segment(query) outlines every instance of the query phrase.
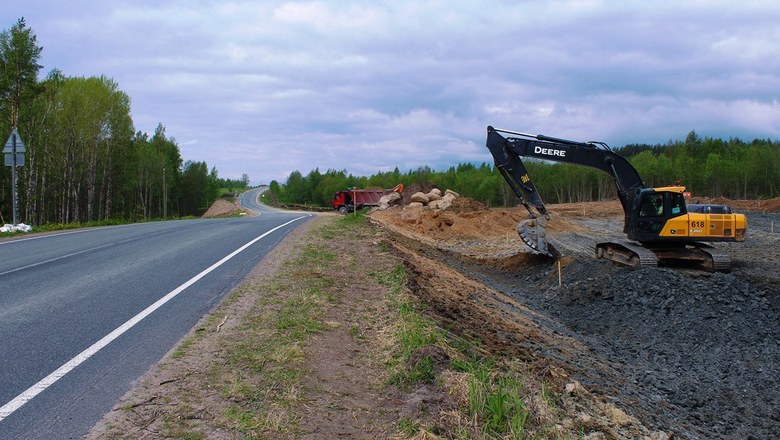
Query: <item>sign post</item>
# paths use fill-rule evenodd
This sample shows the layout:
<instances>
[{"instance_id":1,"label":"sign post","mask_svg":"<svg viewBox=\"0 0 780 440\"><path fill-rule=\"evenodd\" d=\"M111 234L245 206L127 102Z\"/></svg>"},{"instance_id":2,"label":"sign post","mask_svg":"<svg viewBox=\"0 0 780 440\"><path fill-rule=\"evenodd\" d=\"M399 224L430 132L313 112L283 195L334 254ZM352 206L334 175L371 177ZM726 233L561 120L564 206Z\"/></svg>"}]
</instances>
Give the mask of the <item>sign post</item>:
<instances>
[{"instance_id":1,"label":"sign post","mask_svg":"<svg viewBox=\"0 0 780 440\"><path fill-rule=\"evenodd\" d=\"M5 166L10 166L12 169L12 206L13 224L15 227L18 223L17 190L17 167L24 166L25 160L24 154L26 150L16 127L14 127L3 149Z\"/></svg>"}]
</instances>

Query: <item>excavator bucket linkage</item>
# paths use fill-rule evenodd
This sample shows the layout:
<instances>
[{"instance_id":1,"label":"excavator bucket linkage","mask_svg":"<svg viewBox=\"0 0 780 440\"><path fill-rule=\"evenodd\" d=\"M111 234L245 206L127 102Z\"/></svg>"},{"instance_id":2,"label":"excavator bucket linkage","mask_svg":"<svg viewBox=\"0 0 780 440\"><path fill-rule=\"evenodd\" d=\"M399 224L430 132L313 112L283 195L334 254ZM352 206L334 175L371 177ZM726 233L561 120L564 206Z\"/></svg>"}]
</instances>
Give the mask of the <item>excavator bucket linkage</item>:
<instances>
[{"instance_id":1,"label":"excavator bucket linkage","mask_svg":"<svg viewBox=\"0 0 780 440\"><path fill-rule=\"evenodd\" d=\"M541 216L537 217L530 217L522 220L518 223L517 228L518 233L523 242L531 248L541 254L548 256L553 256L549 249L549 245L547 241L547 235L546 230L547 220L546 216Z\"/></svg>"}]
</instances>

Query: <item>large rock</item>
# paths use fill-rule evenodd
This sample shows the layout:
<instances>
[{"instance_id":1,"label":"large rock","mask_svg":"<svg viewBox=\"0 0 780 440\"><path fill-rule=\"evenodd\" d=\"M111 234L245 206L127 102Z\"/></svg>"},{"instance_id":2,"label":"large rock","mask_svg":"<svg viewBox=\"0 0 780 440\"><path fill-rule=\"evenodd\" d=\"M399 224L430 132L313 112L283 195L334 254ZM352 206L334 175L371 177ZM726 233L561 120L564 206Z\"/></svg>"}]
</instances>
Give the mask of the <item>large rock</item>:
<instances>
[{"instance_id":1,"label":"large rock","mask_svg":"<svg viewBox=\"0 0 780 440\"><path fill-rule=\"evenodd\" d=\"M410 208L423 208L424 206L422 203L418 202L412 202L407 206Z\"/></svg>"},{"instance_id":2,"label":"large rock","mask_svg":"<svg viewBox=\"0 0 780 440\"><path fill-rule=\"evenodd\" d=\"M429 203L432 201L441 200L441 191L437 189L435 189L425 195L428 197Z\"/></svg>"},{"instance_id":3,"label":"large rock","mask_svg":"<svg viewBox=\"0 0 780 440\"><path fill-rule=\"evenodd\" d=\"M382 210L388 209L390 206L400 204L402 197L400 193L396 192L392 192L383 196L380 198L378 208Z\"/></svg>"},{"instance_id":4,"label":"large rock","mask_svg":"<svg viewBox=\"0 0 780 440\"><path fill-rule=\"evenodd\" d=\"M441 200L439 204L439 210L445 210L450 207L454 200L459 197L459 193L447 189Z\"/></svg>"},{"instance_id":5,"label":"large rock","mask_svg":"<svg viewBox=\"0 0 780 440\"><path fill-rule=\"evenodd\" d=\"M418 193L414 193L411 197L411 202L415 202L420 203L423 205L427 205L429 201L428 196L425 194L421 192L416 192Z\"/></svg>"}]
</instances>

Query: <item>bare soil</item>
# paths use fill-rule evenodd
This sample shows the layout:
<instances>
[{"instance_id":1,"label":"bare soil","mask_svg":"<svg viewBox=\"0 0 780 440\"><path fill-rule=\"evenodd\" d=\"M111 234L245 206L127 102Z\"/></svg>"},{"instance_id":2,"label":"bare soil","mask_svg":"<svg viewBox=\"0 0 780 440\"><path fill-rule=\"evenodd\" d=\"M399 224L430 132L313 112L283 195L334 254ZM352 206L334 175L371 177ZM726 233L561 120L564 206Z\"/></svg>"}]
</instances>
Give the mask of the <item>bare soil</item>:
<instances>
[{"instance_id":1,"label":"bare soil","mask_svg":"<svg viewBox=\"0 0 780 440\"><path fill-rule=\"evenodd\" d=\"M209 218L231 216L239 215L256 214L255 212L244 209L238 202L233 202L223 199L216 199L206 212L200 217L205 218Z\"/></svg>"}]
</instances>

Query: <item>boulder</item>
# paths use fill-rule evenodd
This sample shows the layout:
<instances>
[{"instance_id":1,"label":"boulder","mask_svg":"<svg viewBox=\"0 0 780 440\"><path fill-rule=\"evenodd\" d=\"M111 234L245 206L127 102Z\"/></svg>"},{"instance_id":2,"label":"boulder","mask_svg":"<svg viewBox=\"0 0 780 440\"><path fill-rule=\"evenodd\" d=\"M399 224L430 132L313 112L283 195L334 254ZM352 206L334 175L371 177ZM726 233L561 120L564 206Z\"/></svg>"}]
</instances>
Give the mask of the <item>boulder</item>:
<instances>
[{"instance_id":1,"label":"boulder","mask_svg":"<svg viewBox=\"0 0 780 440\"><path fill-rule=\"evenodd\" d=\"M428 208L434 210L438 210L442 208L440 206L442 201L439 199L435 199L437 200L433 200L428 203Z\"/></svg>"},{"instance_id":2,"label":"boulder","mask_svg":"<svg viewBox=\"0 0 780 440\"><path fill-rule=\"evenodd\" d=\"M448 188L445 192L444 196L446 196L449 194L453 196L454 196L454 198L460 197L459 193L453 191L449 189Z\"/></svg>"},{"instance_id":3,"label":"boulder","mask_svg":"<svg viewBox=\"0 0 780 440\"><path fill-rule=\"evenodd\" d=\"M378 208L382 210L388 209L390 206L400 204L402 197L400 193L396 192L392 192L383 196L380 198Z\"/></svg>"},{"instance_id":4,"label":"boulder","mask_svg":"<svg viewBox=\"0 0 780 440\"><path fill-rule=\"evenodd\" d=\"M420 203L424 205L428 204L429 200L426 194L425 194L421 192L416 192L418 193L414 193L411 197L411 202L416 202Z\"/></svg>"},{"instance_id":5,"label":"boulder","mask_svg":"<svg viewBox=\"0 0 780 440\"><path fill-rule=\"evenodd\" d=\"M414 208L412 209L418 208L422 208L425 206L420 202L412 202L407 206L410 208Z\"/></svg>"}]
</instances>

